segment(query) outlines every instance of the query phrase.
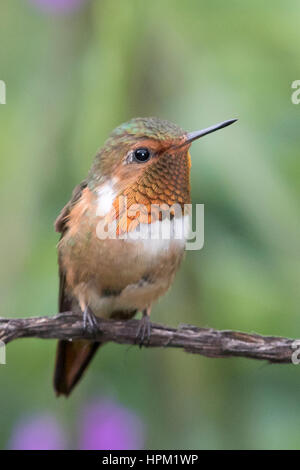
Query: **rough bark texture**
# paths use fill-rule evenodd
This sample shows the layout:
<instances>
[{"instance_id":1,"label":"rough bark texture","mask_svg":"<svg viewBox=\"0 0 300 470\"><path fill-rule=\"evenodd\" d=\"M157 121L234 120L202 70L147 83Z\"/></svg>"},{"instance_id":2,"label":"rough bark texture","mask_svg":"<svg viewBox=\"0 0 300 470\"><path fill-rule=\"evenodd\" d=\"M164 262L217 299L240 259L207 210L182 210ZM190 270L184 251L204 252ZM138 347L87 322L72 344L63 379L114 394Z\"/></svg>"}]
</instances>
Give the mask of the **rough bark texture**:
<instances>
[{"instance_id":1,"label":"rough bark texture","mask_svg":"<svg viewBox=\"0 0 300 470\"><path fill-rule=\"evenodd\" d=\"M199 328L189 325L180 325L177 329L157 324L152 324L152 332L148 347L166 347L181 348L188 352L216 358L225 358L235 356L268 361L274 363L292 363L292 353L297 355L296 348L300 346L300 340L296 341L288 338L266 336L226 330L222 331L208 328ZM99 332L95 335L88 331L84 331L82 318L70 312L65 312L54 316L34 317L18 319L12 319L0 318L0 340L7 343L19 338L32 337L44 339L89 339L126 344L136 344L136 334L139 320L121 321L110 321L98 320Z\"/></svg>"}]
</instances>

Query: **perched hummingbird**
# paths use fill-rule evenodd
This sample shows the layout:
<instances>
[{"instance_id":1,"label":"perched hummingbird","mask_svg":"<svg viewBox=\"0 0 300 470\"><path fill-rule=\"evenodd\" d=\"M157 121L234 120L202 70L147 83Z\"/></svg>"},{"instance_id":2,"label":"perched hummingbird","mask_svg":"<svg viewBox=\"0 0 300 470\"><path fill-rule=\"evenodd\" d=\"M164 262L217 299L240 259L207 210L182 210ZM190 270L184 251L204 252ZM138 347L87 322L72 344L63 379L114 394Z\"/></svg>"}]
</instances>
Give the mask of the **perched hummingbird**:
<instances>
[{"instance_id":1,"label":"perched hummingbird","mask_svg":"<svg viewBox=\"0 0 300 470\"><path fill-rule=\"evenodd\" d=\"M108 319L131 319L139 310L143 313L137 335L141 344L150 334L150 314L153 303L168 290L183 257L185 242L184 234L180 239L171 235L169 239L147 238L138 236L146 229L158 230L163 222L162 216L152 211L152 206L172 206L176 204L183 208L185 204L190 204L190 162L189 148L194 140L234 123L236 119L226 121L200 131L188 133L170 122L154 118L136 118L116 128L96 156L87 178L74 189L71 199L62 210L55 222L56 231L61 233L58 252L60 284L59 293L59 311L82 312L84 324L87 328L97 328L95 316ZM54 381L56 393L68 395L79 380L101 343L85 340L67 341L63 340L58 343ZM186 223L186 215L174 213L170 224ZM140 205L144 208L139 213L139 217L133 217L130 211L134 205ZM113 229L107 237L101 236L102 229L112 225Z\"/></svg>"}]
</instances>

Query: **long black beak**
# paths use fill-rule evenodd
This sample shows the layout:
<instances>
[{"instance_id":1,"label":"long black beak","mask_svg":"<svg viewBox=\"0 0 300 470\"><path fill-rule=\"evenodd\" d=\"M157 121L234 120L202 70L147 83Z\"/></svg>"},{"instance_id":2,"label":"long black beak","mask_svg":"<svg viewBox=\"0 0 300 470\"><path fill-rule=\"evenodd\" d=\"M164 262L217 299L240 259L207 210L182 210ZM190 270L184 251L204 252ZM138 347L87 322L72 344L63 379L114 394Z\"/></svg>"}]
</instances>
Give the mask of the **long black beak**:
<instances>
[{"instance_id":1,"label":"long black beak","mask_svg":"<svg viewBox=\"0 0 300 470\"><path fill-rule=\"evenodd\" d=\"M238 120L236 119L232 119L217 124L207 128L199 131L195 131L187 134L187 139L184 143L190 143L199 138L216 131L220 129L224 128L232 124Z\"/></svg>"}]
</instances>

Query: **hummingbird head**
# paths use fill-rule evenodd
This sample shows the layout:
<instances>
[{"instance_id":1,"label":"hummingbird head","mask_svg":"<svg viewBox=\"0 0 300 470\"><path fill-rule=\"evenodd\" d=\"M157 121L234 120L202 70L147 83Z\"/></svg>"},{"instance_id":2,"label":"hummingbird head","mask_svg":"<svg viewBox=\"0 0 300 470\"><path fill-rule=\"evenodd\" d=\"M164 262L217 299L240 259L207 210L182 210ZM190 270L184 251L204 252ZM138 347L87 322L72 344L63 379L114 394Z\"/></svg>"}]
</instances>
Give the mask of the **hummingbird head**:
<instances>
[{"instance_id":1,"label":"hummingbird head","mask_svg":"<svg viewBox=\"0 0 300 470\"><path fill-rule=\"evenodd\" d=\"M226 126L236 121L232 119L203 130L189 133L174 124L167 121L152 117L150 118L136 118L119 126L113 131L96 157L89 176L91 185L95 187L106 183L112 185L115 194L126 196L132 203L143 204L165 204L172 205L176 203L182 205L190 203L190 169L191 165L189 149L193 141L207 134Z\"/></svg>"}]
</instances>

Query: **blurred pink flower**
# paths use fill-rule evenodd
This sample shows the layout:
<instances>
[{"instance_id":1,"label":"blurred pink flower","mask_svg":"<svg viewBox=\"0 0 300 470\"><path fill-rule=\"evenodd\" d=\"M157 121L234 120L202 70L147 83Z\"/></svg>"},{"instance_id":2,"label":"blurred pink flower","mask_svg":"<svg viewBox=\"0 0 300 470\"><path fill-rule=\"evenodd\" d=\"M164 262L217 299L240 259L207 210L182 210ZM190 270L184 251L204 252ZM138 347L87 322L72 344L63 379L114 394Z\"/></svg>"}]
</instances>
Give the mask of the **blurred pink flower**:
<instances>
[{"instance_id":1,"label":"blurred pink flower","mask_svg":"<svg viewBox=\"0 0 300 470\"><path fill-rule=\"evenodd\" d=\"M30 2L35 4L45 11L52 12L66 12L71 11L77 8L87 1L88 0L30 0Z\"/></svg>"},{"instance_id":2,"label":"blurred pink flower","mask_svg":"<svg viewBox=\"0 0 300 470\"><path fill-rule=\"evenodd\" d=\"M12 437L8 448L15 450L57 450L64 449L65 445L65 441L62 429L53 416L47 414L42 415L37 415L20 421L15 427L12 433Z\"/></svg>"},{"instance_id":3,"label":"blurred pink flower","mask_svg":"<svg viewBox=\"0 0 300 470\"><path fill-rule=\"evenodd\" d=\"M134 412L111 400L103 400L84 405L77 424L79 441L77 447L86 450L136 450L144 448L144 427L142 421L138 418ZM20 419L14 427L8 448L15 450L55 450L66 449L66 445L71 443L66 441L66 436L58 421L54 417L49 414L40 414Z\"/></svg>"},{"instance_id":4,"label":"blurred pink flower","mask_svg":"<svg viewBox=\"0 0 300 470\"><path fill-rule=\"evenodd\" d=\"M79 448L85 450L137 450L144 447L144 430L141 420L132 412L119 404L109 400L93 402L86 406L83 410L81 415L80 424Z\"/></svg>"}]
</instances>

